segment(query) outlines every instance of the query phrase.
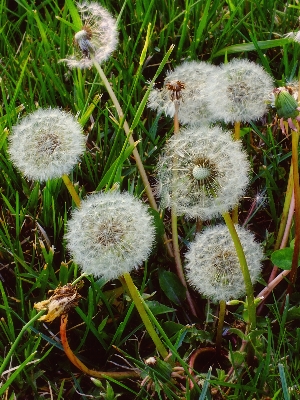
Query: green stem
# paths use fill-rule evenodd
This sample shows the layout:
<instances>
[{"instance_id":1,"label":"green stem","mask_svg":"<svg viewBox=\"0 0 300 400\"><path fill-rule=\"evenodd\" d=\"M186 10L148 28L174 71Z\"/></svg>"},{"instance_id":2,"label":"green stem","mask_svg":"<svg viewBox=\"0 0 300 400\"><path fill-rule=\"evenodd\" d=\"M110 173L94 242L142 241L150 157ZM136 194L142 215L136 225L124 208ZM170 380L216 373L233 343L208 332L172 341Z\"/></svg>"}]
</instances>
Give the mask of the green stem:
<instances>
[{"instance_id":1,"label":"green stem","mask_svg":"<svg viewBox=\"0 0 300 400\"><path fill-rule=\"evenodd\" d=\"M223 328L225 316L226 306L226 302L223 300L221 300L219 304L219 314L217 330L216 341L216 349L217 355L220 355Z\"/></svg>"},{"instance_id":2,"label":"green stem","mask_svg":"<svg viewBox=\"0 0 300 400\"><path fill-rule=\"evenodd\" d=\"M1 376L5 369L7 365L11 360L11 358L15 352L17 347L25 332L37 319L43 315L45 311L43 310L42 310L31 319L28 323L24 325L19 334L12 345L11 348L7 354L0 367L0 376Z\"/></svg>"},{"instance_id":3,"label":"green stem","mask_svg":"<svg viewBox=\"0 0 300 400\"><path fill-rule=\"evenodd\" d=\"M134 140L132 137L132 133L127 122L124 118L124 115L122 109L118 100L106 76L99 63L92 57L93 63L99 74L114 105L121 121L123 121L123 126L126 136L129 136L129 141L130 145L134 145ZM158 208L152 191L150 186L149 181L142 162L139 154L136 148L133 151L133 153L141 178L143 182L148 199L150 204L153 209L158 210Z\"/></svg>"},{"instance_id":4,"label":"green stem","mask_svg":"<svg viewBox=\"0 0 300 400\"><path fill-rule=\"evenodd\" d=\"M69 176L65 174L61 176L68 190L71 195L71 196L77 207L79 207L81 202L81 201L74 187L74 186L69 178Z\"/></svg>"},{"instance_id":5,"label":"green stem","mask_svg":"<svg viewBox=\"0 0 300 400\"><path fill-rule=\"evenodd\" d=\"M243 249L237 233L233 222L228 212L223 214L223 217L230 233L236 250L244 280L246 290L248 309L248 316L249 320L247 334L256 329L256 307L254 301L254 296L253 287L247 263ZM248 345L248 354L247 359L249 364L251 364L254 356L254 349L252 345Z\"/></svg>"},{"instance_id":6,"label":"green stem","mask_svg":"<svg viewBox=\"0 0 300 400\"><path fill-rule=\"evenodd\" d=\"M134 145L134 140L132 136L132 132L129 127L119 102L106 76L99 63L91 56L95 67L97 70L115 107L121 122L122 122L125 133L128 138L130 145ZM158 211L158 209L151 187L144 167L138 151L136 146L133 151L133 155L143 183L145 188L146 194L148 198L150 206L155 210ZM168 252L171 257L173 257L173 252L166 234L164 234L164 242L166 246Z\"/></svg>"},{"instance_id":7,"label":"green stem","mask_svg":"<svg viewBox=\"0 0 300 400\"><path fill-rule=\"evenodd\" d=\"M293 164L291 163L289 174L288 182L284 205L281 217L280 225L279 228L275 245L274 246L274 251L279 249L281 244L285 229L288 217L291 200L294 186L293 173Z\"/></svg>"},{"instance_id":8,"label":"green stem","mask_svg":"<svg viewBox=\"0 0 300 400\"><path fill-rule=\"evenodd\" d=\"M190 308L192 314L197 317L196 309L192 298L188 289L182 265L179 245L178 238L178 222L177 218L176 205L173 203L171 211L172 235L173 250L177 274L182 284L186 289L186 298ZM175 100L174 104L175 108L174 119L174 135L177 135L179 132L179 125L178 116L179 102ZM177 160L175 158L174 163L176 164ZM176 171L173 173L176 174Z\"/></svg>"},{"instance_id":9,"label":"green stem","mask_svg":"<svg viewBox=\"0 0 300 400\"><path fill-rule=\"evenodd\" d=\"M291 202L292 197L294 188L293 171L293 164L291 163L289 175L287 188L283 210L282 212L280 224L275 245L274 246L274 251L282 248L286 247L286 240L283 240L285 232L287 225L288 217L290 212ZM274 265L268 281L268 283L272 282L276 276L278 271L278 267ZM263 302L259 306L258 312L260 313ZM287 240L287 234L286 237Z\"/></svg>"},{"instance_id":10,"label":"green stem","mask_svg":"<svg viewBox=\"0 0 300 400\"><path fill-rule=\"evenodd\" d=\"M288 289L288 293L290 293L295 282L297 277L297 273L298 263L300 248L300 197L299 180L298 157L299 130L299 126L297 122L297 131L292 131L292 159L293 169L294 187L295 209L294 221L295 227L295 237L294 250L293 254L291 271L290 276L290 283Z\"/></svg>"},{"instance_id":11,"label":"green stem","mask_svg":"<svg viewBox=\"0 0 300 400\"><path fill-rule=\"evenodd\" d=\"M128 290L133 301L147 330L155 345L158 351L164 360L168 356L168 352L158 336L146 312L142 301L141 296L133 282L133 281L129 273L125 273L123 276L125 280Z\"/></svg>"},{"instance_id":12,"label":"green stem","mask_svg":"<svg viewBox=\"0 0 300 400\"><path fill-rule=\"evenodd\" d=\"M234 125L234 139L235 141L240 140L240 121L236 121ZM234 224L237 224L238 222L238 205L236 205L232 211L232 219Z\"/></svg>"}]
</instances>

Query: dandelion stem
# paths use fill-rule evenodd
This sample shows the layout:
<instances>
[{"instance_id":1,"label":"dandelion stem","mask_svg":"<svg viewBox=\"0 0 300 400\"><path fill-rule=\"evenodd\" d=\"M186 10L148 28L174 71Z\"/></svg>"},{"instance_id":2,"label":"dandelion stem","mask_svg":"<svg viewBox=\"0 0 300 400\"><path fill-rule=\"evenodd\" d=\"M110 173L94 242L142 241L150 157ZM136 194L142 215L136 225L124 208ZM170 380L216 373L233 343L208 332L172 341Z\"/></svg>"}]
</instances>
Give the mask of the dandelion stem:
<instances>
[{"instance_id":1,"label":"dandelion stem","mask_svg":"<svg viewBox=\"0 0 300 400\"><path fill-rule=\"evenodd\" d=\"M299 259L300 245L300 195L299 180L298 157L299 130L299 124L295 121L297 127L297 131L292 130L292 158L293 172L294 186L295 208L295 214L294 218L295 230L295 237L294 250L293 254L291 271L290 276L290 283L288 287L288 293L291 293L292 289L297 277L297 269L299 264L298 259Z\"/></svg>"},{"instance_id":2,"label":"dandelion stem","mask_svg":"<svg viewBox=\"0 0 300 400\"><path fill-rule=\"evenodd\" d=\"M129 273L125 273L123 276L125 280L128 290L133 301L147 330L155 345L158 351L164 360L168 356L168 352L158 336L146 312L142 301L141 296L133 282L133 281Z\"/></svg>"},{"instance_id":3,"label":"dandelion stem","mask_svg":"<svg viewBox=\"0 0 300 400\"><path fill-rule=\"evenodd\" d=\"M249 320L248 327L248 333L256 329L256 307L254 301L254 295L253 288L247 263L244 252L233 222L228 211L222 215L231 235L237 254L240 263L241 269L243 276L246 290L248 309L248 316ZM253 361L254 351L252 344L248 348L248 360L250 364Z\"/></svg>"},{"instance_id":4,"label":"dandelion stem","mask_svg":"<svg viewBox=\"0 0 300 400\"><path fill-rule=\"evenodd\" d=\"M234 140L240 140L240 121L236 121L234 125ZM233 210L232 213L232 219L234 224L237 224L238 222L238 205L236 205Z\"/></svg>"},{"instance_id":5,"label":"dandelion stem","mask_svg":"<svg viewBox=\"0 0 300 400\"><path fill-rule=\"evenodd\" d=\"M292 217L294 213L294 193L293 189L294 185L293 176L293 164L291 164L290 169L288 183L287 188L284 205L277 237L276 242L274 246L274 251L286 247L287 242L292 220ZM274 266L270 275L268 282L269 283L275 278L278 270L278 266ZM260 309L263 304L260 304Z\"/></svg>"},{"instance_id":6,"label":"dandelion stem","mask_svg":"<svg viewBox=\"0 0 300 400\"><path fill-rule=\"evenodd\" d=\"M134 145L134 140L132 136L132 132L129 127L119 102L104 72L99 63L98 63L91 54L91 58L97 70L116 109L119 117L123 124L123 128L130 144L130 145ZM151 187L144 167L138 151L135 146L133 153L139 173L143 182L150 206L155 210L158 211L158 209ZM166 234L164 234L164 242L166 246L168 252L171 257L173 257L173 252Z\"/></svg>"},{"instance_id":7,"label":"dandelion stem","mask_svg":"<svg viewBox=\"0 0 300 400\"><path fill-rule=\"evenodd\" d=\"M216 349L217 355L220 355L221 346L222 336L223 329L225 316L226 306L226 302L223 300L221 300L219 304L219 313L217 330L216 341Z\"/></svg>"},{"instance_id":8,"label":"dandelion stem","mask_svg":"<svg viewBox=\"0 0 300 400\"><path fill-rule=\"evenodd\" d=\"M81 202L81 201L75 189L75 188L68 175L64 174L63 176L62 174L62 178L68 190L71 195L71 196L77 207L79 207Z\"/></svg>"},{"instance_id":9,"label":"dandelion stem","mask_svg":"<svg viewBox=\"0 0 300 400\"><path fill-rule=\"evenodd\" d=\"M197 317L197 313L194 305L193 300L189 292L184 274L182 265L179 245L178 238L178 231L177 216L176 207L173 203L171 211L172 233L173 252L174 254L175 263L177 274L182 284L186 289L186 298L189 305L191 311L193 315ZM175 107L174 120L174 133L175 135L179 133L179 126L178 115L179 101L174 102ZM176 164L176 159L175 162Z\"/></svg>"},{"instance_id":10,"label":"dandelion stem","mask_svg":"<svg viewBox=\"0 0 300 400\"><path fill-rule=\"evenodd\" d=\"M95 370L90 369L77 358L71 349L68 342L66 332L67 323L68 319L68 315L64 313L61 317L60 333L62 345L67 356L72 363L74 365L84 373L91 376L101 379L108 377L119 380L127 378L138 378L139 376L136 371L113 372L103 372Z\"/></svg>"},{"instance_id":11,"label":"dandelion stem","mask_svg":"<svg viewBox=\"0 0 300 400\"><path fill-rule=\"evenodd\" d=\"M103 70L98 62L91 56L95 67L97 70L116 109L120 120L123 120L123 127L126 134L129 138L129 142L132 146L134 144L134 140L132 137L132 133L127 122L124 118L124 114L117 98ZM140 175L144 185L146 193L148 197L150 205L153 209L158 210L158 208L152 191L150 186L149 181L142 162L139 154L137 149L132 150Z\"/></svg>"}]
</instances>

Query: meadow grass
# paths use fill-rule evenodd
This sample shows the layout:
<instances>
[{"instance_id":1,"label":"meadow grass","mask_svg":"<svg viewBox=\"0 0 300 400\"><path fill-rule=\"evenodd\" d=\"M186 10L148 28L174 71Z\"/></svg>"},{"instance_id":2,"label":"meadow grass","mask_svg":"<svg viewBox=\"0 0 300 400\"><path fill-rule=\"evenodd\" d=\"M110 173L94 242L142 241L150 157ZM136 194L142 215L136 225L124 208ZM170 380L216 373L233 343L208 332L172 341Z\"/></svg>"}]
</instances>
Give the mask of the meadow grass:
<instances>
[{"instance_id":1,"label":"meadow grass","mask_svg":"<svg viewBox=\"0 0 300 400\"><path fill-rule=\"evenodd\" d=\"M185 300L185 291L175 273L174 260L168 255L163 244L164 228L158 214L153 211L157 227L157 244L148 261L132 275L150 319L165 346L172 353L171 361L159 359L157 363L144 362L157 353L133 304L120 283L85 276L79 304L69 315L68 338L74 353L91 368L102 371L135 370L140 372L140 379L118 381L108 376L106 381L88 378L69 363L59 339L59 322L48 324L37 321L39 315L32 306L48 297L48 291L76 280L80 275L80 270L67 253L64 238L67 222L75 205L61 179L52 180L45 183L27 181L12 165L7 154L8 138L12 128L19 118L41 107L56 107L77 114L87 136L87 151L70 176L80 198L84 199L87 194L120 185L120 189L147 201L142 181L132 155L133 147L128 145L115 109L96 70L69 69L59 61L72 52L74 31L70 10L74 1L47 0L38 2L21 0L11 3L0 0L0 78L1 93L0 116L0 292L0 399L69 399L73 398L134 399L206 399L298 399L300 395L299 369L300 365L299 286L297 282L291 296L285 296L288 277L269 296L257 319L257 327L252 338L255 343L255 363L250 366L245 363L245 353L240 349L244 335L243 306L229 306L224 330L221 356L216 359L214 351L217 307L192 291L198 310L198 319L189 313ZM153 188L156 184L155 169L160 152L173 130L172 121L145 108L149 82L154 78L159 88L167 72L186 59L206 61L218 65L235 57L248 59L261 65L272 75L277 87L299 77L300 45L283 36L299 29L299 5L272 0L249 1L167 0L102 0L101 4L118 19L119 45L111 58L102 66L117 96L130 127L145 169ZM283 135L275 120L276 112L272 108L263 120L242 125L241 134L243 143L251 162L251 185L241 202L239 219L241 223L247 218L247 226L263 244L266 258L261 279L255 290L256 295L265 286L273 266L270 260L278 235L288 181L292 150L291 137ZM196 227L194 221L178 218L179 248L183 256L195 235ZM191 354L199 348L208 349L206 355L197 358L193 372L187 367ZM170 376L173 366L182 367L185 379L171 380ZM256 205L250 219L246 216L258 192L264 201ZM171 227L170 215L166 211L165 228L169 236ZM293 224L288 243L296 236Z\"/></svg>"}]
</instances>

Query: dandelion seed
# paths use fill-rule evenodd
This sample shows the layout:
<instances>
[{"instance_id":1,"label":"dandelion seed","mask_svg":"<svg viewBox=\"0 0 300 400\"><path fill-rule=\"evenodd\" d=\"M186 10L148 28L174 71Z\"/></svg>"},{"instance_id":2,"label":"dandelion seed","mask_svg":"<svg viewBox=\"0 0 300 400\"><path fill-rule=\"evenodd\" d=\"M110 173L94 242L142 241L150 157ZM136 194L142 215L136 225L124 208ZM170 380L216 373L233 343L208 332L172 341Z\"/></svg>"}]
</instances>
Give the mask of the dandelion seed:
<instances>
[{"instance_id":1,"label":"dandelion seed","mask_svg":"<svg viewBox=\"0 0 300 400\"><path fill-rule=\"evenodd\" d=\"M247 60L235 59L230 62L221 66L218 73L210 82L209 91L210 95L208 100L210 112L215 116L216 120L223 120L227 123L240 122L247 122L261 118L266 113L270 95L273 89L273 81L270 75L260 66Z\"/></svg>"},{"instance_id":2,"label":"dandelion seed","mask_svg":"<svg viewBox=\"0 0 300 400\"><path fill-rule=\"evenodd\" d=\"M65 61L70 68L79 68L83 69L91 67L93 64L93 59L100 64L107 60L113 51L116 49L118 41L117 36L117 28L115 19L110 14L107 10L95 2L83 2L78 5L78 9L81 14L82 25L82 29L76 33L74 39L75 45L75 54L67 58L59 61Z\"/></svg>"},{"instance_id":3,"label":"dandelion seed","mask_svg":"<svg viewBox=\"0 0 300 400\"><path fill-rule=\"evenodd\" d=\"M69 174L79 160L80 156L84 153L86 140L83 134L81 125L77 121L74 116L57 108L50 109L39 109L21 120L19 124L15 125L12 129L12 133L9 139L9 147L8 152L13 163L28 179L43 181L50 179L58 178L65 174Z\"/></svg>"},{"instance_id":4,"label":"dandelion seed","mask_svg":"<svg viewBox=\"0 0 300 400\"><path fill-rule=\"evenodd\" d=\"M193 125L205 122L209 122L213 120L207 108L206 99L207 83L210 78L211 74L216 73L218 68L210 64L204 62L190 61L177 66L172 72L168 73L164 81L164 87L160 90L155 88L150 92L148 100L148 107L160 113L165 113L166 116L173 117L175 112L175 102L179 102L178 118L180 123Z\"/></svg>"},{"instance_id":5,"label":"dandelion seed","mask_svg":"<svg viewBox=\"0 0 300 400\"><path fill-rule=\"evenodd\" d=\"M192 286L206 297L215 302L224 301L228 301L231 299L237 299L245 294L246 290L244 281L238 258L230 233L225 225L216 225L218 226L206 228L204 232L197 235L195 241L191 244L188 252L186 256L187 263L185 267L186 271L187 279ZM235 226L242 245L248 266L252 285L256 282L261 270L261 265L263 257L263 252L260 244L256 242L252 233L239 226Z\"/></svg>"},{"instance_id":6,"label":"dandelion seed","mask_svg":"<svg viewBox=\"0 0 300 400\"><path fill-rule=\"evenodd\" d=\"M81 207L73 212L73 216L68 222L66 238L69 251L85 273L94 275L96 277L103 277L108 280L114 279L138 267L149 256L154 239L154 228L152 218L148 213L145 205L139 200L127 193L108 192L94 194L81 203Z\"/></svg>"},{"instance_id":7,"label":"dandelion seed","mask_svg":"<svg viewBox=\"0 0 300 400\"><path fill-rule=\"evenodd\" d=\"M211 219L233 208L239 201L248 183L249 164L239 142L231 140L231 134L218 127L210 128L206 126L184 129L177 135L172 137L167 144L157 167L159 184L159 193L161 197L161 207L174 207L178 215L185 215L190 218Z\"/></svg>"}]
</instances>

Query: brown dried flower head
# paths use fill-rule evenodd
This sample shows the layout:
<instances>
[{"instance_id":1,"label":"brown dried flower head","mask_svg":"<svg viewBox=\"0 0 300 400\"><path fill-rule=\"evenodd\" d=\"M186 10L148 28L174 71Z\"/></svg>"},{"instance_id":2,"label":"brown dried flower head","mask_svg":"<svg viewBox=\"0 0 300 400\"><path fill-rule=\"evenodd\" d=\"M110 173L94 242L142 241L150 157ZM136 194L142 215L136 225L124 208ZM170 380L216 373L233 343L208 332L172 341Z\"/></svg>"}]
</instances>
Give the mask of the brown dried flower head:
<instances>
[{"instance_id":1,"label":"brown dried flower head","mask_svg":"<svg viewBox=\"0 0 300 400\"><path fill-rule=\"evenodd\" d=\"M77 285L73 286L73 285L69 283L66 285L57 287L54 291L48 291L53 292L52 296L47 300L35 303L34 308L39 311L44 310L48 310L47 314L38 319L45 322L50 322L64 314L67 314L70 310L78 305L79 300L81 296L78 294L77 290L79 286Z\"/></svg>"}]
</instances>

